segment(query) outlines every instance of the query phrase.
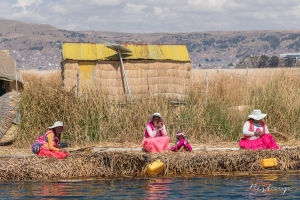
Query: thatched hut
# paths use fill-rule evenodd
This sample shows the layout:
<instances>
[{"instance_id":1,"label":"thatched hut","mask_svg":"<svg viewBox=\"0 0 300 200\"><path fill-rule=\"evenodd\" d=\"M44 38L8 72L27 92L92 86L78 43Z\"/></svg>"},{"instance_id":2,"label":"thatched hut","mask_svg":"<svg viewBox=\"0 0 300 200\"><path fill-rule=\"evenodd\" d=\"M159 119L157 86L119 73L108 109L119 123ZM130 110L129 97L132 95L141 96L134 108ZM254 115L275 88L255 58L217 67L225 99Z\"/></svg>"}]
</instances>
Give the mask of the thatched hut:
<instances>
[{"instance_id":1,"label":"thatched hut","mask_svg":"<svg viewBox=\"0 0 300 200\"><path fill-rule=\"evenodd\" d=\"M20 91L23 90L23 80L20 71L16 65L14 60L8 51L0 51L0 144L4 143L3 142L2 138L11 127L14 120L17 114L20 100L21 100L21 95Z\"/></svg>"},{"instance_id":2,"label":"thatched hut","mask_svg":"<svg viewBox=\"0 0 300 200\"><path fill-rule=\"evenodd\" d=\"M111 95L116 96L120 96L127 94L134 96L141 94L161 95L178 99L183 99L187 92L189 82L191 66L190 60L187 49L185 45L161 45L139 44L125 44L113 45L89 43L64 43L62 47L62 62L61 62L63 82L64 87L68 90L73 90L78 93L82 93L87 89L95 89L99 88L104 89Z\"/></svg>"}]
</instances>

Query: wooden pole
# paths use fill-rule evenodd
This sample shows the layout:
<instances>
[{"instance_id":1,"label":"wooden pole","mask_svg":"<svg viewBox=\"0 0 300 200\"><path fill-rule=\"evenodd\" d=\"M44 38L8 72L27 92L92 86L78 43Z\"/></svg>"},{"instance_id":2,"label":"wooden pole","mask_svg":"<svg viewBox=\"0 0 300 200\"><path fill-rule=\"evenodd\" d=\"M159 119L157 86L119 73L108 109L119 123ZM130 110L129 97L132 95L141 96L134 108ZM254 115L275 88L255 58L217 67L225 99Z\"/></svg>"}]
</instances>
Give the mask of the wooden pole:
<instances>
[{"instance_id":1,"label":"wooden pole","mask_svg":"<svg viewBox=\"0 0 300 200\"><path fill-rule=\"evenodd\" d=\"M208 72L206 72L206 101L207 103L208 93Z\"/></svg>"},{"instance_id":2,"label":"wooden pole","mask_svg":"<svg viewBox=\"0 0 300 200\"><path fill-rule=\"evenodd\" d=\"M127 78L125 68L124 68L122 56L120 50L118 50L118 52L121 63L122 70L126 84L127 88L130 98L132 104L133 104L132 99L131 93Z\"/></svg>"},{"instance_id":3,"label":"wooden pole","mask_svg":"<svg viewBox=\"0 0 300 200\"><path fill-rule=\"evenodd\" d=\"M247 85L248 77L248 63L246 59L246 73L245 82Z\"/></svg>"},{"instance_id":4,"label":"wooden pole","mask_svg":"<svg viewBox=\"0 0 300 200\"><path fill-rule=\"evenodd\" d=\"M18 91L18 83L17 85L18 81L17 72L17 67L16 62L14 62L15 66L15 75L16 79L15 77L16 81L15 79L16 83L16 91Z\"/></svg>"}]
</instances>

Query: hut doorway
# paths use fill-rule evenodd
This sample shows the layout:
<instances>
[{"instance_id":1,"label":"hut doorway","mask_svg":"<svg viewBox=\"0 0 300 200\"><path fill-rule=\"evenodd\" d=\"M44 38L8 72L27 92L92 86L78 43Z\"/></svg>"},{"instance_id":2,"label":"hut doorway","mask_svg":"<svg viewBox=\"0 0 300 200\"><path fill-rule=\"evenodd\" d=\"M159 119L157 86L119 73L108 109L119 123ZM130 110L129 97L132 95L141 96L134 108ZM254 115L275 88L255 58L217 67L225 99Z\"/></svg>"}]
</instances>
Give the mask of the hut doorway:
<instances>
[{"instance_id":1,"label":"hut doorway","mask_svg":"<svg viewBox=\"0 0 300 200\"><path fill-rule=\"evenodd\" d=\"M2 96L7 93L10 92L18 91L17 92L24 90L23 89L23 83L22 83L18 81L17 82L15 81L10 81L3 79L0 78L0 96Z\"/></svg>"},{"instance_id":2,"label":"hut doorway","mask_svg":"<svg viewBox=\"0 0 300 200\"><path fill-rule=\"evenodd\" d=\"M95 62L87 62L83 61L85 62L79 62L79 68L78 79L79 91L81 92L85 90L92 89L94 88L94 84L95 70Z\"/></svg>"},{"instance_id":3,"label":"hut doorway","mask_svg":"<svg viewBox=\"0 0 300 200\"><path fill-rule=\"evenodd\" d=\"M4 87L4 80L1 80L0 78L0 96L4 95L6 93Z\"/></svg>"}]
</instances>

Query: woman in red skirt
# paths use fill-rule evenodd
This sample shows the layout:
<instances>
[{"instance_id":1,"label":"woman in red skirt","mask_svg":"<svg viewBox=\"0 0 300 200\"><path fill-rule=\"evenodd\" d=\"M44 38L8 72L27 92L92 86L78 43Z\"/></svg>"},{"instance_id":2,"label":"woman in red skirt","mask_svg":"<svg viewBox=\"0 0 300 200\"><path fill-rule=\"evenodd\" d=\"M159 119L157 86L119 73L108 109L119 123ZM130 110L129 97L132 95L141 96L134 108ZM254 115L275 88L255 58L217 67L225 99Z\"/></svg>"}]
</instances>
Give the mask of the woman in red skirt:
<instances>
[{"instance_id":1,"label":"woman in red skirt","mask_svg":"<svg viewBox=\"0 0 300 200\"><path fill-rule=\"evenodd\" d=\"M60 139L60 135L62 132L66 132L68 129L68 127L62 124L64 123L60 121L56 121L53 126L49 127L48 126L49 130L39 137L37 141L32 145L32 149L33 153L35 153L39 156L53 157L61 159L66 157L70 154L68 152L57 147Z\"/></svg>"}]
</instances>

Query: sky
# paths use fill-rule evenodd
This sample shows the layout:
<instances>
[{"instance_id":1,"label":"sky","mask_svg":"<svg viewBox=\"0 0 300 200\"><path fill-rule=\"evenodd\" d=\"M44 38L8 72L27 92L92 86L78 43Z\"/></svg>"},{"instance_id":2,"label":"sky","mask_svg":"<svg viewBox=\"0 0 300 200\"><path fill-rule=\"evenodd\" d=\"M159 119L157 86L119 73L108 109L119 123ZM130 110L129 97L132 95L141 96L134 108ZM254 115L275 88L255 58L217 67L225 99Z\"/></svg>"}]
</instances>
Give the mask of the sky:
<instances>
[{"instance_id":1,"label":"sky","mask_svg":"<svg viewBox=\"0 0 300 200\"><path fill-rule=\"evenodd\" d=\"M276 29L283 30L300 30L300 0L0 0L0 18L16 20L30 23L49 24L60 29L75 30L87 30L138 33L169 32L192 32L209 31L232 30L272 30Z\"/></svg>"}]
</instances>

